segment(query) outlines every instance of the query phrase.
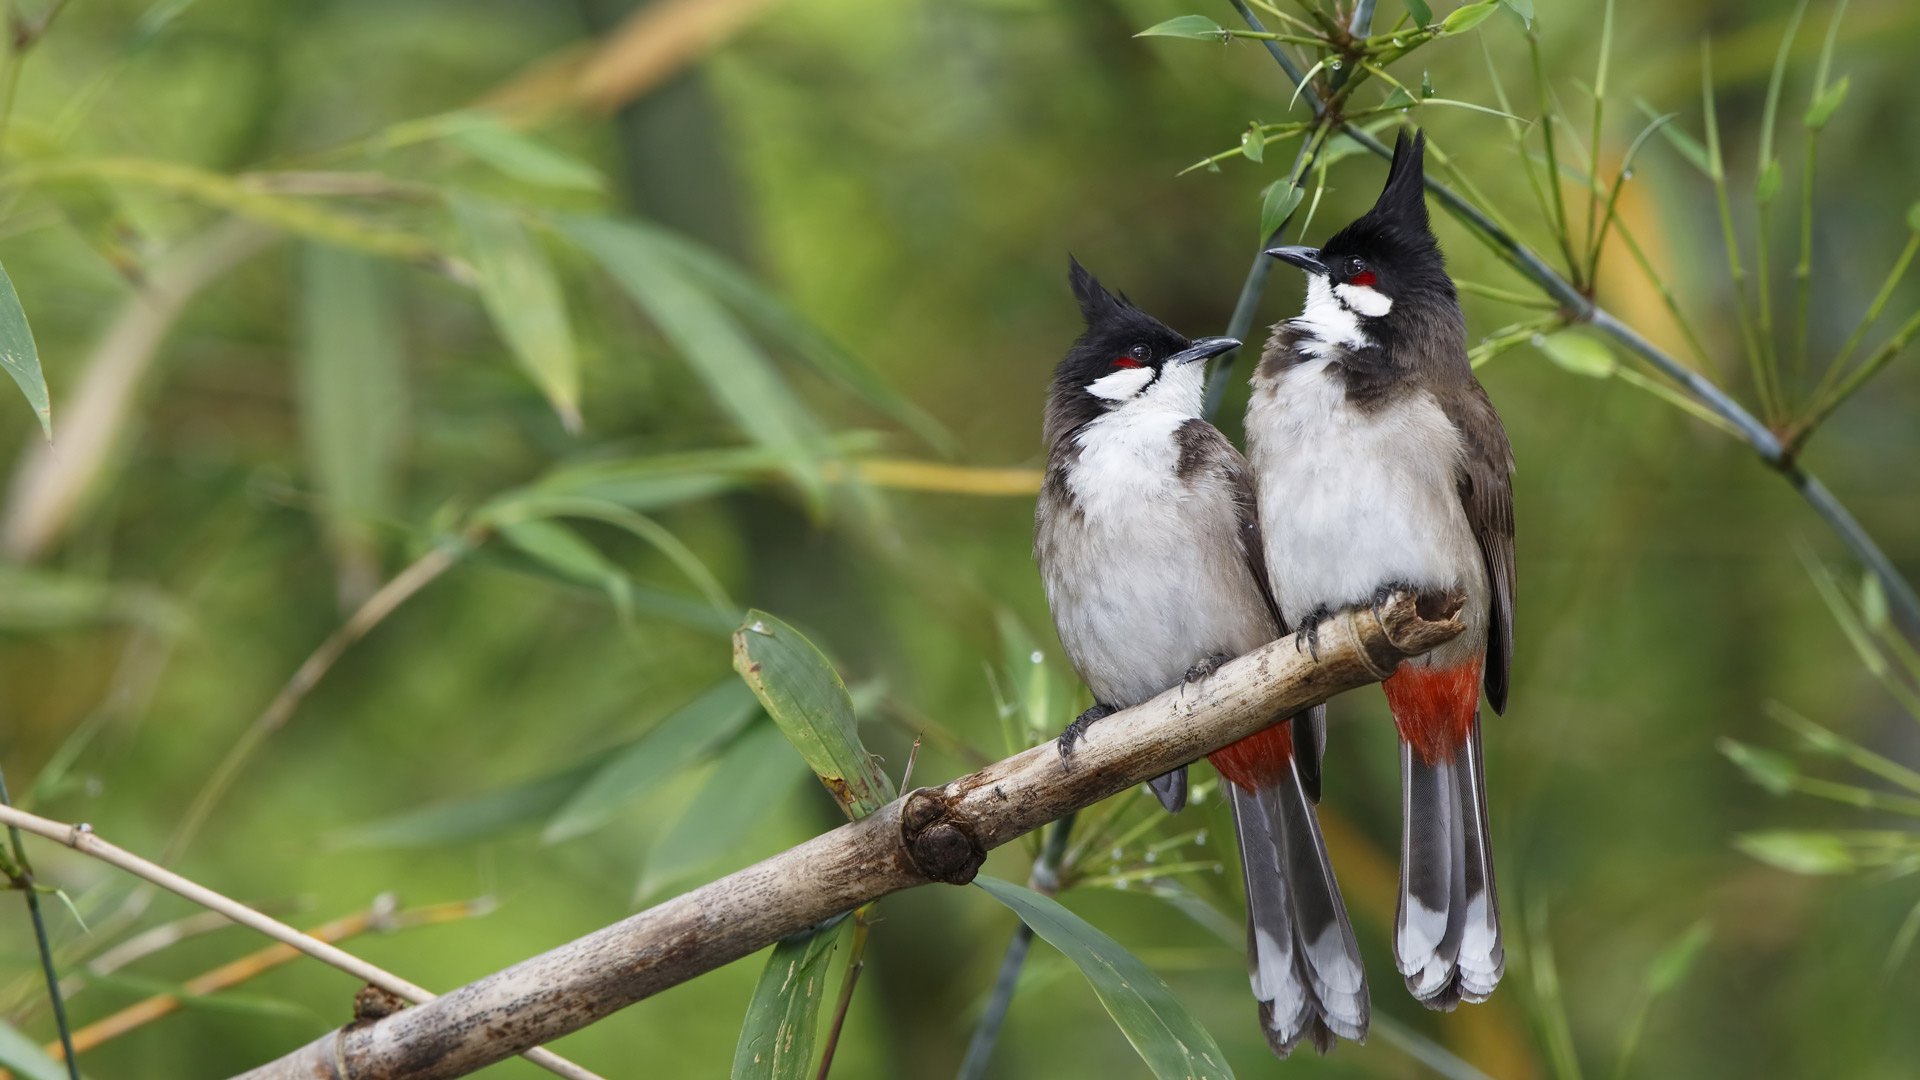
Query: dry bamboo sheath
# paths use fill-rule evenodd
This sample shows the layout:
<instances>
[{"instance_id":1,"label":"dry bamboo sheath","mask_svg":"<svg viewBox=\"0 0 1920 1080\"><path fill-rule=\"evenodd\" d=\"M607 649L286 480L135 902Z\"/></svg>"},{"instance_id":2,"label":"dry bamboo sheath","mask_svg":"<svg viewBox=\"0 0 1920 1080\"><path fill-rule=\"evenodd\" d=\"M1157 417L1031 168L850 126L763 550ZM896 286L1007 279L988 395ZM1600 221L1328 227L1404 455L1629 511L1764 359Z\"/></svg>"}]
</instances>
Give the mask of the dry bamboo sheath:
<instances>
[{"instance_id":1,"label":"dry bamboo sheath","mask_svg":"<svg viewBox=\"0 0 1920 1080\"><path fill-rule=\"evenodd\" d=\"M348 1026L244 1075L241 1080L423 1080L460 1076L578 1030L644 998L752 953L792 933L889 893L933 882L968 883L992 848L1253 733L1278 716L1389 675L1403 658L1426 651L1460 633L1459 598L1400 593L1376 607L1348 610L1320 625L1316 659L1288 637L1240 658L1197 684L1182 686L1096 723L1066 765L1050 742L937 788L920 788L872 814L759 863L431 1001L372 1022Z\"/></svg>"}]
</instances>

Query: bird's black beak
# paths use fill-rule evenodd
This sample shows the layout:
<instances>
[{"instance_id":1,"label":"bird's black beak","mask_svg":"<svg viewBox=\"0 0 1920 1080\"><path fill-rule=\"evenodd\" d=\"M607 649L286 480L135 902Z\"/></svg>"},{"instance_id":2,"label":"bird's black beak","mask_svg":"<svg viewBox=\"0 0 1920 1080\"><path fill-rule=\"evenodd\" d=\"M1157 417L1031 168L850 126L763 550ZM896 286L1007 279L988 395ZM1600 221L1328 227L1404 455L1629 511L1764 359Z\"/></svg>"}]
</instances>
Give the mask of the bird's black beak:
<instances>
[{"instance_id":1,"label":"bird's black beak","mask_svg":"<svg viewBox=\"0 0 1920 1080\"><path fill-rule=\"evenodd\" d=\"M1201 361L1240 347L1241 341L1228 337L1211 337L1196 340L1186 349L1171 355L1165 361L1166 366L1175 366L1197 361Z\"/></svg>"},{"instance_id":2,"label":"bird's black beak","mask_svg":"<svg viewBox=\"0 0 1920 1080\"><path fill-rule=\"evenodd\" d=\"M1321 262L1319 249L1303 246L1284 246L1265 250L1266 254L1299 267L1309 273L1325 276L1331 273L1329 268Z\"/></svg>"}]
</instances>

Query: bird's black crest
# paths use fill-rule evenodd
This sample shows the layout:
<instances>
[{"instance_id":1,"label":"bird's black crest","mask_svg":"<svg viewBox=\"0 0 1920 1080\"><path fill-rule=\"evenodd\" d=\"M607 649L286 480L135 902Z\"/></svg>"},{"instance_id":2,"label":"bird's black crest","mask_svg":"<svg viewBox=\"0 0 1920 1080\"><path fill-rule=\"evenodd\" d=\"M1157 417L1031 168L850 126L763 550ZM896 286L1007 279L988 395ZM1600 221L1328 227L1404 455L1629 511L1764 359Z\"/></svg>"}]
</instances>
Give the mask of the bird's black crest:
<instances>
[{"instance_id":1,"label":"bird's black crest","mask_svg":"<svg viewBox=\"0 0 1920 1080\"><path fill-rule=\"evenodd\" d=\"M1386 184L1375 205L1367 216L1390 220L1408 228L1428 229L1430 225L1424 192L1424 131L1417 131L1411 140L1403 129L1398 134Z\"/></svg>"},{"instance_id":2,"label":"bird's black crest","mask_svg":"<svg viewBox=\"0 0 1920 1080\"><path fill-rule=\"evenodd\" d=\"M1112 320L1126 312L1135 310L1122 292L1118 297L1111 293L1070 254L1069 280L1074 294L1079 303L1084 320L1090 328Z\"/></svg>"}]
</instances>

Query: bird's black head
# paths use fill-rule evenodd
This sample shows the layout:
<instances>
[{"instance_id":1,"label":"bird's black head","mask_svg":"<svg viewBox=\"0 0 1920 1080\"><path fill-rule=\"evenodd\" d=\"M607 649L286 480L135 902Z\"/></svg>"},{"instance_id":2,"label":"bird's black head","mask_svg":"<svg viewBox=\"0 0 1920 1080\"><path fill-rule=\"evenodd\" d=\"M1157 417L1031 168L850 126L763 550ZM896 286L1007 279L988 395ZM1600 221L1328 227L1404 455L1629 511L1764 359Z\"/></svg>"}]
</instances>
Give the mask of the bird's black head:
<instances>
[{"instance_id":1,"label":"bird's black head","mask_svg":"<svg viewBox=\"0 0 1920 1080\"><path fill-rule=\"evenodd\" d=\"M1046 423L1046 441L1050 446L1056 437L1111 410L1131 406L1174 410L1198 417L1204 387L1205 359L1237 347L1239 342L1230 338L1204 338L1193 342L1131 304L1124 295L1110 293L1076 261L1070 258L1069 280L1087 326L1055 370Z\"/></svg>"},{"instance_id":2,"label":"bird's black head","mask_svg":"<svg viewBox=\"0 0 1920 1080\"><path fill-rule=\"evenodd\" d=\"M1398 136L1386 185L1371 210L1335 234L1321 248L1287 247L1272 249L1267 253L1309 271L1309 317L1315 300L1321 297L1366 320L1418 315L1439 306L1457 310L1455 288L1445 272L1444 260L1431 228L1424 195L1424 132L1418 132L1411 140L1403 130Z\"/></svg>"}]
</instances>

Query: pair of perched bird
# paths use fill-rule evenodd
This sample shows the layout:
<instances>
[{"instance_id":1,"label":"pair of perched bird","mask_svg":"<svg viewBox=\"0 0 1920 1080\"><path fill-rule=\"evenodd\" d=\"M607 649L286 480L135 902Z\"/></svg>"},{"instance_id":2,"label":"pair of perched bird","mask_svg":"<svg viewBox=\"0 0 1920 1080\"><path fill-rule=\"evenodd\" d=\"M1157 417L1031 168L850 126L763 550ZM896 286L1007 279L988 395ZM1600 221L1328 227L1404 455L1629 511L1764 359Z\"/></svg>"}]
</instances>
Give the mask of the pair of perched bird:
<instances>
[{"instance_id":1,"label":"pair of perched bird","mask_svg":"<svg viewBox=\"0 0 1920 1080\"><path fill-rule=\"evenodd\" d=\"M1470 369L1461 309L1427 217L1422 136L1401 135L1377 204L1319 248L1281 247L1266 253L1307 271L1305 312L1274 326L1252 381L1244 457L1201 416L1205 361L1240 344L1228 338L1187 339L1105 289L1074 261L1070 277L1088 327L1056 370L1043 426L1050 459L1037 508L1035 552L1062 646L1097 702L1060 737L1064 756L1088 725L1293 631L1311 649L1317 622L1342 607L1376 602L1394 589L1465 591L1465 634L1404 664L1383 684L1400 738L1403 831L1394 959L1412 995L1432 1009L1485 1000L1505 969L1488 829L1478 706L1482 682L1495 713L1504 710L1511 654L1515 572L1509 443L1495 409ZM1327 1053L1337 1037L1364 1039L1371 1014L1364 969L1316 819L1326 715L1321 704L1209 756L1229 790L1246 878L1250 975L1267 1041L1283 1057L1304 1039ZM1185 768L1150 785L1170 811L1185 804Z\"/></svg>"}]
</instances>

